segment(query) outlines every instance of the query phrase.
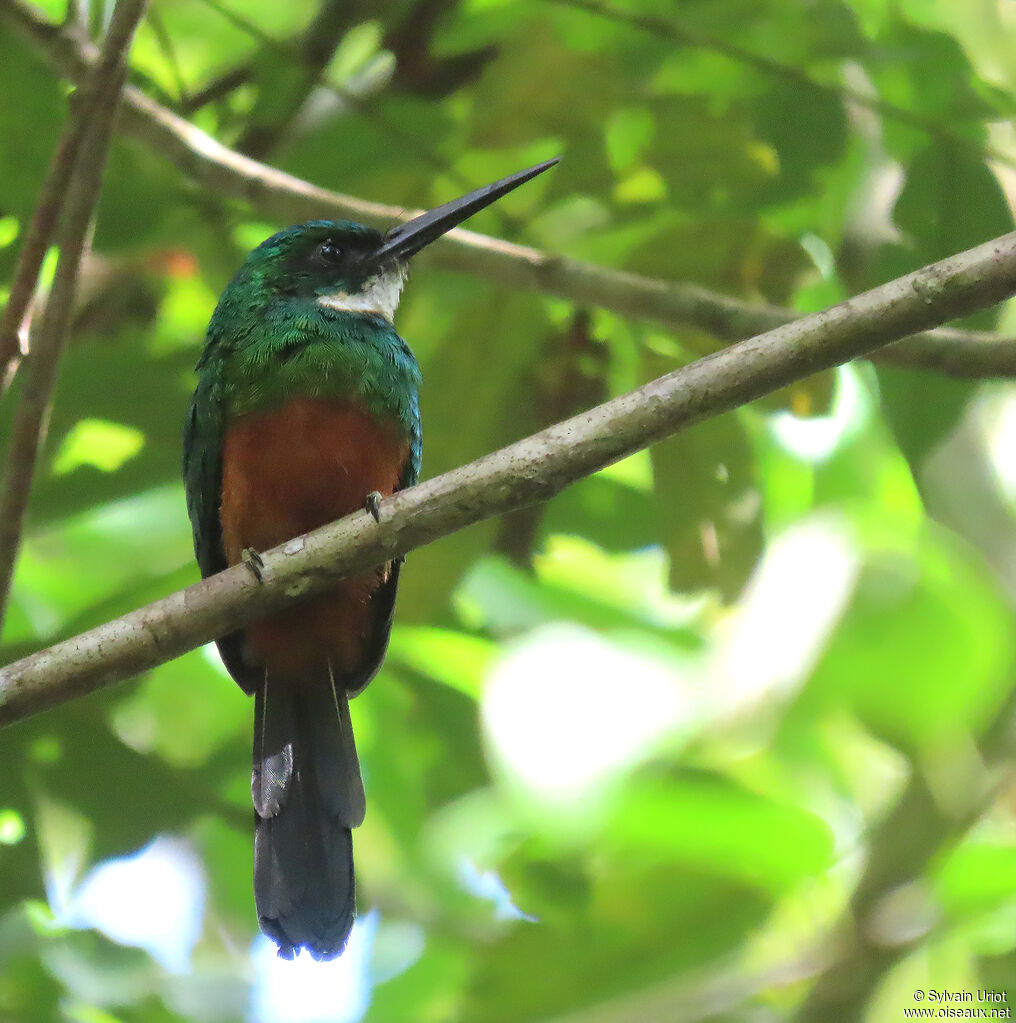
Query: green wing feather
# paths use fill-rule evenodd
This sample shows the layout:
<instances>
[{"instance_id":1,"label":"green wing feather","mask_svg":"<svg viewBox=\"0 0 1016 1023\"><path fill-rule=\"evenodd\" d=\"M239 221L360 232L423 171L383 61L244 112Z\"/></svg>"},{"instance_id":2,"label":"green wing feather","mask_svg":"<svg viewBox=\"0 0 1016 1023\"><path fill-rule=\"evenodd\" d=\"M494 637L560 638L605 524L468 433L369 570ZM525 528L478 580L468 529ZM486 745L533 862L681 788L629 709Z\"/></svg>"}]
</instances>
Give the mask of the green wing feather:
<instances>
[{"instance_id":1,"label":"green wing feather","mask_svg":"<svg viewBox=\"0 0 1016 1023\"><path fill-rule=\"evenodd\" d=\"M222 474L221 452L222 448L222 412L214 375L206 372L201 374L185 423L183 441L183 476L196 556L203 578L227 568L222 542L219 514Z\"/></svg>"},{"instance_id":2,"label":"green wing feather","mask_svg":"<svg viewBox=\"0 0 1016 1023\"><path fill-rule=\"evenodd\" d=\"M228 567L222 541L220 516L222 473L223 411L220 378L214 367L207 365L208 360L202 359L198 366L200 377L185 423L183 439L183 474L196 558L203 578L216 574ZM216 641L223 661L234 680L250 695L260 683L260 674L245 663L243 656L244 635L238 630Z\"/></svg>"}]
</instances>

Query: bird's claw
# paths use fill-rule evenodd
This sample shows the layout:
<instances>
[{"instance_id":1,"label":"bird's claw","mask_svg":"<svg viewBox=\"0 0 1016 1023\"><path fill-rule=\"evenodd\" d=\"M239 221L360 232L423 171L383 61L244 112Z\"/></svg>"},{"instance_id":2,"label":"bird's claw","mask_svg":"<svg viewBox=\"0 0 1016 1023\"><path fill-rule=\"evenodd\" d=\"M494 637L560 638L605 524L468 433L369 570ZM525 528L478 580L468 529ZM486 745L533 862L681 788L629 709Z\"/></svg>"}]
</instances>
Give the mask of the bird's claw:
<instances>
[{"instance_id":1,"label":"bird's claw","mask_svg":"<svg viewBox=\"0 0 1016 1023\"><path fill-rule=\"evenodd\" d=\"M264 563L261 555L256 549L248 547L243 549L241 553L241 559L254 576L258 583L264 583L263 575Z\"/></svg>"},{"instance_id":2,"label":"bird's claw","mask_svg":"<svg viewBox=\"0 0 1016 1023\"><path fill-rule=\"evenodd\" d=\"M369 513L378 524L380 521L380 506L382 499L382 494L376 490L371 492L366 496L365 503L365 511Z\"/></svg>"}]
</instances>

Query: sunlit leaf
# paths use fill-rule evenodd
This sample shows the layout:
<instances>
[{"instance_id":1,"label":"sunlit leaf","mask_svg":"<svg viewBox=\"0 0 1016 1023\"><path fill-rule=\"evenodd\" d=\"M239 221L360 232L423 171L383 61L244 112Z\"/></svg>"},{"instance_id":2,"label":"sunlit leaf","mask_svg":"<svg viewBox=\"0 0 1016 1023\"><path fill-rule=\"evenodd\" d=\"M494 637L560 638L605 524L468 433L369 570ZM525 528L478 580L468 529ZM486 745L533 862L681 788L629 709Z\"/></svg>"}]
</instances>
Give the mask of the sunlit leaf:
<instances>
[{"instance_id":1,"label":"sunlit leaf","mask_svg":"<svg viewBox=\"0 0 1016 1023\"><path fill-rule=\"evenodd\" d=\"M86 419L80 421L63 439L53 461L53 472L59 475L68 473L82 466L92 466L105 472L113 472L138 453L144 445L144 436L138 430L116 423L94 419Z\"/></svg>"}]
</instances>

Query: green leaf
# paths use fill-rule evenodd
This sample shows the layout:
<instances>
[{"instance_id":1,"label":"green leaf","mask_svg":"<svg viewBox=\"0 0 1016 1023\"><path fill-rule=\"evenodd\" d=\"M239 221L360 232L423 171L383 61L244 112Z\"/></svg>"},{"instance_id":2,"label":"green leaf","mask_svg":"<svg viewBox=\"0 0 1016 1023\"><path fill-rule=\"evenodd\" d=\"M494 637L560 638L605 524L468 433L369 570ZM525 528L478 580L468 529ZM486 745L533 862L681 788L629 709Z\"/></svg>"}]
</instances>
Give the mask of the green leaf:
<instances>
[{"instance_id":1,"label":"green leaf","mask_svg":"<svg viewBox=\"0 0 1016 1023\"><path fill-rule=\"evenodd\" d=\"M388 656L391 661L457 689L474 699L478 696L483 678L496 652L496 648L489 641L450 630L422 627L395 627L390 641Z\"/></svg>"},{"instance_id":2,"label":"green leaf","mask_svg":"<svg viewBox=\"0 0 1016 1023\"><path fill-rule=\"evenodd\" d=\"M996 909L999 904L1016 904L1016 848L1011 843L987 837L971 837L946 856L936 871L934 879L936 896L948 914L962 917Z\"/></svg>"},{"instance_id":3,"label":"green leaf","mask_svg":"<svg viewBox=\"0 0 1016 1023\"><path fill-rule=\"evenodd\" d=\"M670 584L676 591L715 588L728 598L735 596L744 585L762 550L761 503L756 483L753 453L741 415L729 413L688 428L651 449L654 478L654 492L662 539L670 559Z\"/></svg>"},{"instance_id":4,"label":"green leaf","mask_svg":"<svg viewBox=\"0 0 1016 1023\"><path fill-rule=\"evenodd\" d=\"M85 465L90 465L104 472L111 472L116 470L141 450L144 445L144 436L138 430L105 420L87 419L78 422L72 430L63 439L53 461L53 472L59 476Z\"/></svg>"},{"instance_id":5,"label":"green leaf","mask_svg":"<svg viewBox=\"0 0 1016 1023\"><path fill-rule=\"evenodd\" d=\"M959 423L978 386L975 382L879 366L878 376L884 412L902 451L918 476L923 462Z\"/></svg>"},{"instance_id":6,"label":"green leaf","mask_svg":"<svg viewBox=\"0 0 1016 1023\"><path fill-rule=\"evenodd\" d=\"M986 164L983 155L954 143L938 142L924 147L914 154L907 167L906 183L894 207L894 221L918 251L922 263L941 259L953 253L976 245L1013 229L1013 215L997 178Z\"/></svg>"},{"instance_id":7,"label":"green leaf","mask_svg":"<svg viewBox=\"0 0 1016 1023\"><path fill-rule=\"evenodd\" d=\"M31 47L24 44L9 31L0 32L0 64L5 69L0 81L0 119L5 137L18 143L0 147L0 178L3 182L3 213L15 215L22 224L27 224L51 159L67 109L60 84Z\"/></svg>"},{"instance_id":8,"label":"green leaf","mask_svg":"<svg viewBox=\"0 0 1016 1023\"><path fill-rule=\"evenodd\" d=\"M132 693L119 703L112 712L111 719L115 732L130 747L144 753L156 752L172 766L195 767L208 761L213 754L230 740L241 739L245 744L250 733L252 708L249 699L218 666L212 663L213 654L198 649L158 667L146 675Z\"/></svg>"},{"instance_id":9,"label":"green leaf","mask_svg":"<svg viewBox=\"0 0 1016 1023\"><path fill-rule=\"evenodd\" d=\"M785 200L809 189L819 168L833 163L843 155L847 133L847 119L842 100L835 90L785 78L774 82L757 100L753 118L760 136L771 144L779 161L779 174L770 191L770 199Z\"/></svg>"},{"instance_id":10,"label":"green leaf","mask_svg":"<svg viewBox=\"0 0 1016 1023\"><path fill-rule=\"evenodd\" d=\"M815 673L810 686L811 695L827 701L847 702L879 736L909 752L926 751L964 741L967 734L981 731L1007 690L1014 651L1010 613L993 581L969 551L929 527L912 544L887 546L885 533L874 543L851 605Z\"/></svg>"},{"instance_id":11,"label":"green leaf","mask_svg":"<svg viewBox=\"0 0 1016 1023\"><path fill-rule=\"evenodd\" d=\"M818 817L794 805L775 803L714 776L689 774L672 779L638 781L629 788L605 834L608 847L639 862L679 863L716 877L724 877L774 895L804 878L825 871L832 862L832 837L827 825Z\"/></svg>"}]
</instances>

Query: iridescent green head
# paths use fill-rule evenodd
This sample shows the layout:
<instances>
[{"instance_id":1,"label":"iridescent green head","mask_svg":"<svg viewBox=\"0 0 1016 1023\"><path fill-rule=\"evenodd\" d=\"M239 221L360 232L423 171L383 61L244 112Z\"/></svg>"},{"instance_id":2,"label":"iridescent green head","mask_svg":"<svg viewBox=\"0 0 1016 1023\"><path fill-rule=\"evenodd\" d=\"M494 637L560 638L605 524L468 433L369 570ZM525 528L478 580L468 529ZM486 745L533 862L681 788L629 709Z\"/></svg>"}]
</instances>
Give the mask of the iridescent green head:
<instances>
[{"instance_id":1,"label":"iridescent green head","mask_svg":"<svg viewBox=\"0 0 1016 1023\"><path fill-rule=\"evenodd\" d=\"M555 164L555 159L522 171L427 212L384 233L350 221L312 221L291 227L269 238L250 253L232 284L241 288L252 285L258 290L312 299L330 307L356 313L378 314L392 320L407 272L409 258L467 218Z\"/></svg>"},{"instance_id":2,"label":"iridescent green head","mask_svg":"<svg viewBox=\"0 0 1016 1023\"><path fill-rule=\"evenodd\" d=\"M317 300L321 304L352 312L373 313L392 319L406 275L406 262L397 258L378 259L384 240L379 232L363 225L347 221L311 221L285 229L269 238L249 254L237 278L238 282L251 281L274 293Z\"/></svg>"}]
</instances>

